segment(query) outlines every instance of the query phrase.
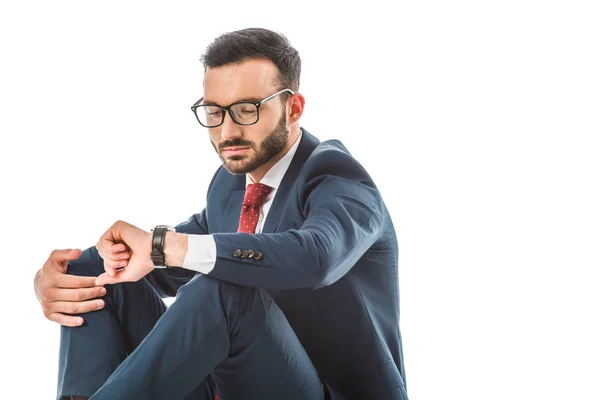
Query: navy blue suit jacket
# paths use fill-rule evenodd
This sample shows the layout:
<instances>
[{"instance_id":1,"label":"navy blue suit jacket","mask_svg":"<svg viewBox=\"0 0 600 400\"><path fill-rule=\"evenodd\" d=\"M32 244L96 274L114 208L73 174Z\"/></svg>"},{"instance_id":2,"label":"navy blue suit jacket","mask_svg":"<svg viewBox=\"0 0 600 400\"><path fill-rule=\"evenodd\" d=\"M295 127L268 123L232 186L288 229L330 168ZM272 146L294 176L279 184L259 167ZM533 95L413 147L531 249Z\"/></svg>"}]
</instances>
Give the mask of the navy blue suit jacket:
<instances>
[{"instance_id":1,"label":"navy blue suit jacket","mask_svg":"<svg viewBox=\"0 0 600 400\"><path fill-rule=\"evenodd\" d=\"M405 379L399 321L398 248L393 224L379 192L370 176L338 140L321 142L302 128L301 142L276 194L260 234L236 233L245 189L245 175L231 175L220 166L209 187L206 208L176 228L178 232L194 234L213 234L217 247L217 261L209 275L217 279L237 284L268 289L286 316L323 380L336 398L371 399L403 398ZM234 257L236 249L260 251L263 255L262 259Z\"/></svg>"}]
</instances>

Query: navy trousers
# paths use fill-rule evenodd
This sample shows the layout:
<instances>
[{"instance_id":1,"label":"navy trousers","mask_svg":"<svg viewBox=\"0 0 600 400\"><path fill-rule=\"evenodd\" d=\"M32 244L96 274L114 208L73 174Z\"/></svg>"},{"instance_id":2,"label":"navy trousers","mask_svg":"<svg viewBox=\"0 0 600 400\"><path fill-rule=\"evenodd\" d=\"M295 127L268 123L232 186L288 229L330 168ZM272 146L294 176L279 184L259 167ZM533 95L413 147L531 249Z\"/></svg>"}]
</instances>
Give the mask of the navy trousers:
<instances>
[{"instance_id":1,"label":"navy trousers","mask_svg":"<svg viewBox=\"0 0 600 400\"><path fill-rule=\"evenodd\" d=\"M80 327L61 327L58 392L57 397L76 395L90 397L95 400L142 399L192 400L197 399L213 400L216 390L220 400L251 399L324 399L324 388L313 365L282 312L265 290L246 287L219 281L204 275L178 269L172 271L156 270L138 282L107 285L104 309L82 315L86 322ZM96 277L103 272L103 262L94 247L84 250L80 258L69 263L68 274ZM168 309L160 297L171 292L177 296L174 302Z\"/></svg>"}]
</instances>

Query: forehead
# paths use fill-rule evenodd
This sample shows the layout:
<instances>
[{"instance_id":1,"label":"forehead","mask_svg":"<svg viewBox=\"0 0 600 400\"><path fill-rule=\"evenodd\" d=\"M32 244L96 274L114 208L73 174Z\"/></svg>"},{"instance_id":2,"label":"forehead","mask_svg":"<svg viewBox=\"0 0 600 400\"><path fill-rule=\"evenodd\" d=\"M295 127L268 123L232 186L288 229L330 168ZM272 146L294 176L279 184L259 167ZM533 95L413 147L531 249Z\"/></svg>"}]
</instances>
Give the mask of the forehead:
<instances>
[{"instance_id":1,"label":"forehead","mask_svg":"<svg viewBox=\"0 0 600 400\"><path fill-rule=\"evenodd\" d=\"M204 103L208 102L225 105L244 99L254 98L259 100L270 95L276 88L276 83L278 75L278 70L274 63L268 60L249 60L239 64L230 64L215 68L209 68L206 72L204 78Z\"/></svg>"}]
</instances>

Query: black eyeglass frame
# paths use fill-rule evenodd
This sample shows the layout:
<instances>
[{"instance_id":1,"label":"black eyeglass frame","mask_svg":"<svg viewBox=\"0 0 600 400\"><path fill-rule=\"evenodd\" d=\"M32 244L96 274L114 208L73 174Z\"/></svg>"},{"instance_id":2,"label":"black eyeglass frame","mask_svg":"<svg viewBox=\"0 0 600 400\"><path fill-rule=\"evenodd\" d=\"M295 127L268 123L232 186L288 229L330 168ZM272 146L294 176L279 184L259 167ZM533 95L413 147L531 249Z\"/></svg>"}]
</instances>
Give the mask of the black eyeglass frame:
<instances>
[{"instance_id":1,"label":"black eyeglass frame","mask_svg":"<svg viewBox=\"0 0 600 400\"><path fill-rule=\"evenodd\" d=\"M225 117L225 113L228 112L233 121L238 125L247 126L255 124L259 121L260 117L260 108L263 104L279 95L283 93L288 92L292 95L296 93L288 88L279 91L273 94L258 102L244 101L236 102L231 104L227 106L223 106L216 104L201 104L204 98L203 97L191 106L191 110L192 110L196 118L201 125L206 128L215 128L222 125L224 121ZM231 106L232 107L239 104L250 104L255 106L257 111L257 118L255 122L251 123L241 123L237 121L231 110ZM222 119L220 123L216 125L212 125L208 126L203 124L197 114L197 109L204 106L208 106L219 107L222 112Z\"/></svg>"}]
</instances>

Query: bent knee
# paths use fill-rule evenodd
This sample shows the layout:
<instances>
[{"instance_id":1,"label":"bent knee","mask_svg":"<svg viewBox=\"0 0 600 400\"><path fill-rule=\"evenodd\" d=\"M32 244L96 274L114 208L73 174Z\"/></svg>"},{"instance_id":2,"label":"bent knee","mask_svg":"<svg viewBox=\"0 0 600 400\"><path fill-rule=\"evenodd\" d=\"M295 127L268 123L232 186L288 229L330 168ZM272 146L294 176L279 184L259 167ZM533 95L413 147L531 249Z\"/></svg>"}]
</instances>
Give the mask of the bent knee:
<instances>
[{"instance_id":1,"label":"bent knee","mask_svg":"<svg viewBox=\"0 0 600 400\"><path fill-rule=\"evenodd\" d=\"M67 274L81 276L98 276L104 272L104 265L103 260L95 247L90 247L82 251L81 255L78 259L69 261L68 263Z\"/></svg>"}]
</instances>

